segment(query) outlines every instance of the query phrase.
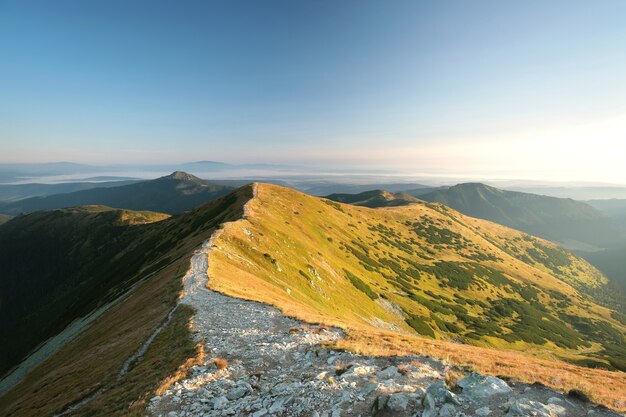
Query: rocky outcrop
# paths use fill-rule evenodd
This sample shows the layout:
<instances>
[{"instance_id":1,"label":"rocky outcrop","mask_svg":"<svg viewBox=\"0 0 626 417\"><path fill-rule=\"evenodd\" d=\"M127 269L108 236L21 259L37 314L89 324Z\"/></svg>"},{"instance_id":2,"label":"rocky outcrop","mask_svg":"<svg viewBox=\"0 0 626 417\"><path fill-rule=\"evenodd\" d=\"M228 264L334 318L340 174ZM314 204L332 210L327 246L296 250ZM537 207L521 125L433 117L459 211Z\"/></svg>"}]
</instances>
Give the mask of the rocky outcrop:
<instances>
[{"instance_id":1,"label":"rocky outcrop","mask_svg":"<svg viewBox=\"0 0 626 417\"><path fill-rule=\"evenodd\" d=\"M209 354L204 364L192 368L189 377L176 383L162 395L150 399L149 415L167 417L212 416L301 416L324 417L361 416L481 417L560 416L583 417L593 410L591 406L542 387L506 382L500 379L476 374L467 375L451 388L444 383L447 367L441 362L423 357L368 357L322 348L323 344L343 337L341 330L304 324L283 316L277 309L263 304L228 297L206 289L207 254L212 245L211 241L194 255L190 271L185 278L185 295L182 301L196 308L193 324L196 340L205 342L205 350ZM229 366L217 368L215 358L226 358ZM618 416L606 410L595 410L594 416Z\"/></svg>"}]
</instances>

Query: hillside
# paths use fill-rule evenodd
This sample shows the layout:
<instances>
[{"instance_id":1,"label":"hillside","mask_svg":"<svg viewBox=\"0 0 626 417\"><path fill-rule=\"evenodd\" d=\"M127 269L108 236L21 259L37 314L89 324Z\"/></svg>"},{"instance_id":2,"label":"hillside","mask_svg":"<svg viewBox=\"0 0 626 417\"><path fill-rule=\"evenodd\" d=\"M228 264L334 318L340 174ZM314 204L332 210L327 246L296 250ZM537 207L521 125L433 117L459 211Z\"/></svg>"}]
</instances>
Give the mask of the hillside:
<instances>
[{"instance_id":1,"label":"hillside","mask_svg":"<svg viewBox=\"0 0 626 417\"><path fill-rule=\"evenodd\" d=\"M587 204L573 200L503 190L477 183L467 183L421 195L420 198L426 201L440 203L470 216L488 220L556 242L572 249L584 249L596 247L604 247L618 241L620 236L611 220L600 212Z\"/></svg>"},{"instance_id":2,"label":"hillside","mask_svg":"<svg viewBox=\"0 0 626 417\"><path fill-rule=\"evenodd\" d=\"M0 282L0 331L4 336L0 342L1 373L5 372L40 342L57 333L73 320L114 299L141 279L159 271L189 252L177 253L179 248L191 242L190 251L204 240L207 228L215 227L221 219L237 215L237 207L232 207L245 189L237 194L233 194L199 208L187 214L172 218L165 214L142 211L119 210L101 206L89 206L33 213L17 217L0 228L0 269L3 273Z\"/></svg>"},{"instance_id":3,"label":"hillside","mask_svg":"<svg viewBox=\"0 0 626 417\"><path fill-rule=\"evenodd\" d=\"M260 185L257 198L249 204L250 214L246 220L228 228L215 243L220 250L212 252L210 263L211 287L230 295L275 304L288 315L309 321L326 323L367 332L384 329L406 334L419 334L437 339L521 351L541 357L559 357L570 362L626 370L623 316L594 303L590 294L606 286L606 279L588 263L551 243L492 223L468 217L438 204L419 203L404 207L372 209L340 204L276 186Z\"/></svg>"},{"instance_id":4,"label":"hillside","mask_svg":"<svg viewBox=\"0 0 626 417\"><path fill-rule=\"evenodd\" d=\"M356 194L374 190L385 190L393 193L400 192L405 192L405 190L411 190L415 195L430 192L438 188L415 183L353 183L343 182L321 181L305 181L297 184L295 188L308 194L318 196L323 196L331 194Z\"/></svg>"},{"instance_id":5,"label":"hillside","mask_svg":"<svg viewBox=\"0 0 626 417\"><path fill-rule=\"evenodd\" d=\"M8 221L12 218L12 216L1 214L0 215L0 225L7 222Z\"/></svg>"},{"instance_id":6,"label":"hillside","mask_svg":"<svg viewBox=\"0 0 626 417\"><path fill-rule=\"evenodd\" d=\"M326 196L327 199L339 202L372 208L385 207L402 206L420 201L420 200L410 195L399 193L393 193L383 190L373 190L355 194L333 194Z\"/></svg>"},{"instance_id":7,"label":"hillside","mask_svg":"<svg viewBox=\"0 0 626 417\"><path fill-rule=\"evenodd\" d=\"M56 286L63 286L63 264L71 271L78 259L94 259L83 271L86 277L95 270L101 274L92 284L107 283L96 295L77 296L73 285L64 286L68 299L92 303L85 311L117 299L100 317L4 395L0 392L0 415L163 415L156 406L161 398L189 405L191 415L209 406L208 415L221 415L216 402L242 395L241 380L264 386L259 392L275 401L298 384L311 384L310 402L334 392L339 402L350 389L340 377L357 360L380 368L380 379L385 373L402 382L403 375L390 368L404 360L417 365L418 357L385 358L343 354L427 355L440 361L422 357L419 372L407 371L416 378L425 375L430 383L454 377L449 364L521 381L538 382L563 390L576 389L611 407L626 409L621 393L626 387L626 373L579 366L586 365L615 369L623 366L624 327L619 314L597 305L589 295L605 287L605 278L585 262L550 243L492 223L470 218L440 205L420 202L407 206L374 209L345 205L275 186L259 184L235 192L183 215L144 225L120 225L117 217L103 218L117 212L100 206L18 216L24 227L11 227L11 241L24 247L0 256L37 282L40 273L49 273ZM347 334L343 339L339 330L304 324L280 316L266 306L232 299L228 295L278 306L286 315L312 323L339 326ZM315 364L333 370L334 376L311 374L306 361L310 354ZM120 248L106 249L111 224L117 224ZM95 240L82 245L86 227L98 232ZM294 348L298 362L286 363L285 351ZM286 384L286 371L305 379ZM555 393L533 386L531 390L544 392L542 402ZM208 270L210 287L219 292L202 291ZM225 369L214 371L220 357L227 360ZM529 396L523 384L514 386L520 396ZM176 302L198 296L197 305ZM46 253L59 246L62 252L47 258ZM22 299L37 312L36 300ZM379 401L375 394L363 394L369 401ZM46 239L46 225L55 232ZM72 305L61 298L58 305ZM185 274L185 293L180 279ZM76 311L65 319L82 315ZM382 382L376 392L385 392Z\"/></svg>"},{"instance_id":8,"label":"hillside","mask_svg":"<svg viewBox=\"0 0 626 417\"><path fill-rule=\"evenodd\" d=\"M140 180L129 179L105 181L106 178L93 178L92 180L97 182L72 182L53 184L41 184L37 183L19 184L0 184L0 203L12 202L33 197L42 197L57 194L68 193L95 188L112 187L128 185L139 182Z\"/></svg>"},{"instance_id":9,"label":"hillside","mask_svg":"<svg viewBox=\"0 0 626 417\"><path fill-rule=\"evenodd\" d=\"M595 208L604 214L608 217L614 220L620 227L622 232L626 234L626 199L609 199L605 200L590 200L585 202Z\"/></svg>"},{"instance_id":10,"label":"hillside","mask_svg":"<svg viewBox=\"0 0 626 417\"><path fill-rule=\"evenodd\" d=\"M232 186L218 185L183 172L177 171L170 175L153 180L115 187L97 188L43 197L34 197L13 202L0 204L0 213L15 214L85 205L102 205L133 210L147 210L172 214L182 213L209 201L224 195L233 190Z\"/></svg>"}]
</instances>

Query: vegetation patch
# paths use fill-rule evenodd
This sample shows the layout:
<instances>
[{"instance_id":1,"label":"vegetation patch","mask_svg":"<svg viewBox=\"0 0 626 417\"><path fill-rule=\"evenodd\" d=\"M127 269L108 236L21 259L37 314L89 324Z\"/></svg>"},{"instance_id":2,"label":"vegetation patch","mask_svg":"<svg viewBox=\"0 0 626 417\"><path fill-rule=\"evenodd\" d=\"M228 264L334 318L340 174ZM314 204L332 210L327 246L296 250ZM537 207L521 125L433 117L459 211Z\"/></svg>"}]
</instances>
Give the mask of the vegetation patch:
<instances>
[{"instance_id":1,"label":"vegetation patch","mask_svg":"<svg viewBox=\"0 0 626 417\"><path fill-rule=\"evenodd\" d=\"M377 293L372 290L370 286L366 284L366 283L349 271L344 269L346 276L355 288L364 293L373 300L375 300L379 297Z\"/></svg>"}]
</instances>

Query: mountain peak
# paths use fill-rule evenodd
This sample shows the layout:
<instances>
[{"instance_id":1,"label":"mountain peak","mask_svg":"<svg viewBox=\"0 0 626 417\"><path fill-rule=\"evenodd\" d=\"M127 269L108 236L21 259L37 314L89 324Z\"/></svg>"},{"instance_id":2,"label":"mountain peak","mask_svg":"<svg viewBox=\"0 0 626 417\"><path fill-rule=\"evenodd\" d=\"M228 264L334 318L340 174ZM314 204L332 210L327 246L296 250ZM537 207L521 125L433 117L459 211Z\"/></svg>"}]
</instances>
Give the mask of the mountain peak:
<instances>
[{"instance_id":1,"label":"mountain peak","mask_svg":"<svg viewBox=\"0 0 626 417\"><path fill-rule=\"evenodd\" d=\"M172 179L186 181L202 181L201 179L191 174L187 173L183 171L176 171L171 174L163 178Z\"/></svg>"}]
</instances>

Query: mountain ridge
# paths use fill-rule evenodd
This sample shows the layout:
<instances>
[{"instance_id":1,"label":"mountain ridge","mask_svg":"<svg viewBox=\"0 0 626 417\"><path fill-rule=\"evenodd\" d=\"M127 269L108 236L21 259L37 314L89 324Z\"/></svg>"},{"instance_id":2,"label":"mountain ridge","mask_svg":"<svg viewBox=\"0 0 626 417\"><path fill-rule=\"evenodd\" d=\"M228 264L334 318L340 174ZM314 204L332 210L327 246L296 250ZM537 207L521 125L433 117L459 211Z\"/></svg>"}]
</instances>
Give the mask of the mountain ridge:
<instances>
[{"instance_id":1,"label":"mountain ridge","mask_svg":"<svg viewBox=\"0 0 626 417\"><path fill-rule=\"evenodd\" d=\"M0 204L0 212L8 214L16 214L41 210L46 210L85 205L103 205L134 210L147 210L175 214L190 210L201 204L226 194L235 188L228 186L218 185L181 171L176 171L170 175L151 180L138 182L132 184L107 188L96 188L68 193L24 199L11 203Z\"/></svg>"},{"instance_id":2,"label":"mountain ridge","mask_svg":"<svg viewBox=\"0 0 626 417\"><path fill-rule=\"evenodd\" d=\"M577 241L589 245L604 246L619 240L619 236L610 220L599 211L584 203L574 200L503 190L480 183L467 183L421 195L421 199L431 202L439 202L472 217L482 218L563 244L569 241Z\"/></svg>"},{"instance_id":3,"label":"mountain ridge","mask_svg":"<svg viewBox=\"0 0 626 417\"><path fill-rule=\"evenodd\" d=\"M182 291L180 279L189 268L189 257L211 236L208 263L209 287L223 294L277 306L287 316L304 318L306 322L341 326L347 337L336 341L331 349L366 354L426 354L493 375L511 375L516 381L539 382L566 391L583 384L586 394L603 403L620 408L614 388L626 386L625 373L583 367L579 365L614 367L609 359L619 360L619 352L593 333L601 326L623 338L623 329L610 310L596 305L584 287L601 288L606 280L583 261L547 242L489 222L466 217L442 205L423 202L404 207L373 209L352 206L310 196L282 187L261 184L242 188L193 212L152 224L126 227L155 229L155 248L165 243L163 254L171 259L122 302L31 373L15 389L0 398L0 408L12 415L28 415L29 410L49 410L53 415L86 398L90 400L75 415L117 415L130 410L141 416L155 390L187 375L197 375L194 368L210 360L211 353L191 341L189 324L194 316L190 309L179 308L139 361L118 381L117 370L164 321ZM518 340L495 328L483 327L491 323L516 329ZM511 307L524 309L534 320L510 313ZM583 325L592 326L575 337L570 331ZM559 335L572 336L573 345L566 346L568 339L559 340ZM538 311L552 327L533 317ZM571 363L554 360L556 354ZM576 314L584 321L572 323ZM150 254L151 264L160 259ZM477 340L467 336L478 331ZM89 395L103 389L93 400Z\"/></svg>"},{"instance_id":4,"label":"mountain ridge","mask_svg":"<svg viewBox=\"0 0 626 417\"><path fill-rule=\"evenodd\" d=\"M390 207L409 204L421 201L417 198L407 194L401 193L394 193L384 190L374 190L370 191L367 191L356 194L332 194L325 197L330 200L372 208L383 207Z\"/></svg>"}]
</instances>

